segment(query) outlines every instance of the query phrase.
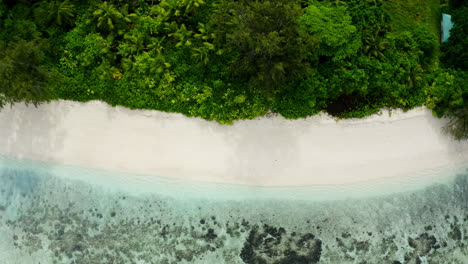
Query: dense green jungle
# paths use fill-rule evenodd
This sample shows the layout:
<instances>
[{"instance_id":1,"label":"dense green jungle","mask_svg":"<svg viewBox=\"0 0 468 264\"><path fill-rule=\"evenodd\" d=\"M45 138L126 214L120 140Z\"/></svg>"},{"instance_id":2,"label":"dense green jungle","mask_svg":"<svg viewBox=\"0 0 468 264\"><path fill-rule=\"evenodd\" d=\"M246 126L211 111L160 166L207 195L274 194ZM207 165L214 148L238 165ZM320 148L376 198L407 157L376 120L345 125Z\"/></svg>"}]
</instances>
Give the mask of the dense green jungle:
<instances>
[{"instance_id":1,"label":"dense green jungle","mask_svg":"<svg viewBox=\"0 0 468 264\"><path fill-rule=\"evenodd\" d=\"M425 0L178 0L117 0L101 1L67 0L63 1L3 0L0 5L0 107L19 102L38 104L45 101L61 99L80 101L98 100L135 109L152 109L199 117L228 124L240 119L250 119L273 112L294 120L324 111L339 118L359 118L378 112L382 107L408 109L426 104L439 117L450 117L446 129L457 139L468 138L468 20L468 3L463 1ZM442 12L451 14L454 25L448 42L440 44L440 24Z\"/></svg>"}]
</instances>

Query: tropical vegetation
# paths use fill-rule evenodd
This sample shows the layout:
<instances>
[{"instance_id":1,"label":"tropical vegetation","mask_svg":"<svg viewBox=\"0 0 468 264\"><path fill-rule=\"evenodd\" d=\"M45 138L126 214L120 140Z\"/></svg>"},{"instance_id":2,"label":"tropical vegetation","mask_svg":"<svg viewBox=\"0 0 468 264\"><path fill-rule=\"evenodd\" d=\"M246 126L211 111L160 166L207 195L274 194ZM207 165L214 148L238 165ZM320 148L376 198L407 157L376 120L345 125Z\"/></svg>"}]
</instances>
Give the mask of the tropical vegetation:
<instances>
[{"instance_id":1,"label":"tropical vegetation","mask_svg":"<svg viewBox=\"0 0 468 264\"><path fill-rule=\"evenodd\" d=\"M272 112L291 118L301 118L324 111L341 118L362 117L376 112L383 107L408 109L425 104L439 116L447 116L453 119L447 128L459 139L467 137L468 93L466 82L467 42L466 4L458 0L441 6L439 0L229 0L39 0L2 0L0 6L0 105L22 101L35 104L52 99L67 99L79 101L102 100L112 105L176 112L229 124L235 120L252 118ZM439 42L441 9L452 14L455 22L450 41L442 46Z\"/></svg>"}]
</instances>

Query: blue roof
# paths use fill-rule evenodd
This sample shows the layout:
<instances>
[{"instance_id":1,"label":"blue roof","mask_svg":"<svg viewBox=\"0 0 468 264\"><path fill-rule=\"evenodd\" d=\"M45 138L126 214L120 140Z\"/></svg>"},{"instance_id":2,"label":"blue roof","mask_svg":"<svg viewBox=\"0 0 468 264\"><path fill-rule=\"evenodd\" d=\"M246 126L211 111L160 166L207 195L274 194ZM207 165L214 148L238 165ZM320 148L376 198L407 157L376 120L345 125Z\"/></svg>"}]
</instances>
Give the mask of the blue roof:
<instances>
[{"instance_id":1,"label":"blue roof","mask_svg":"<svg viewBox=\"0 0 468 264\"><path fill-rule=\"evenodd\" d=\"M453 23L451 20L451 15L445 14L443 12L442 16L441 27L441 41L443 42L447 42L450 36L450 31L452 28L454 24Z\"/></svg>"}]
</instances>

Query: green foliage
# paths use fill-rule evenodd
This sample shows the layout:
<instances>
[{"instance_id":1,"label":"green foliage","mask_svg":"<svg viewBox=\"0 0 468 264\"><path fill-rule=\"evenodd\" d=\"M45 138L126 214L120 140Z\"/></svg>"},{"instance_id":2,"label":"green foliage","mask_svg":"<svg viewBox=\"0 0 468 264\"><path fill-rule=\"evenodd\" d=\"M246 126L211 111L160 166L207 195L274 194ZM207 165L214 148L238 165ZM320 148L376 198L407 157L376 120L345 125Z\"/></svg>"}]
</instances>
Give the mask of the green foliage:
<instances>
[{"instance_id":1,"label":"green foliage","mask_svg":"<svg viewBox=\"0 0 468 264\"><path fill-rule=\"evenodd\" d=\"M49 89L51 82L51 73L41 64L44 58L44 54L43 50L47 47L47 43L43 40L38 39L33 41L19 40L13 43L6 44L4 41L0 41L0 80L2 80L0 84L0 107L3 107L5 103L13 103L22 101L28 103L32 103L36 105L41 102L51 99L51 93Z\"/></svg>"},{"instance_id":2,"label":"green foliage","mask_svg":"<svg viewBox=\"0 0 468 264\"><path fill-rule=\"evenodd\" d=\"M446 124L446 130L457 139L468 139L468 83L465 81L468 80L468 74L466 71L454 70L449 69L447 70L441 70L436 73L432 83L426 91L427 96L426 105L433 110L436 115L440 117L447 117L451 120Z\"/></svg>"},{"instance_id":3,"label":"green foliage","mask_svg":"<svg viewBox=\"0 0 468 264\"><path fill-rule=\"evenodd\" d=\"M418 48L422 51L419 55L419 60L421 64L427 67L432 65L435 63L438 49L438 38L431 32L427 28L419 26L411 32L416 43Z\"/></svg>"},{"instance_id":4,"label":"green foliage","mask_svg":"<svg viewBox=\"0 0 468 264\"><path fill-rule=\"evenodd\" d=\"M299 118L325 111L339 117L361 117L374 113L382 107L409 109L425 102L443 115L459 116L466 104L464 88L457 88L465 75L448 71L438 71L438 32L432 27L440 22L434 1L358 0L335 1L273 0L182 0L136 1L113 0L105 1L57 1L53 0L23 1L0 6L1 74L5 81L0 92L3 102L21 101L38 102L53 97L82 101L102 100L114 105L176 112L229 124L238 119L252 118L272 111L289 118ZM455 58L464 44L462 21L454 30L451 46L446 46L444 61L463 67L461 58ZM452 85L442 86L443 80L449 83L453 75ZM418 14L409 12L417 4Z\"/></svg>"},{"instance_id":5,"label":"green foliage","mask_svg":"<svg viewBox=\"0 0 468 264\"><path fill-rule=\"evenodd\" d=\"M446 126L446 131L450 133L453 137L460 140L464 139L468 139L468 71L468 53L466 50L468 43L468 24L466 20L468 13L468 3L459 1L452 1L450 13L453 13L454 26L451 31L449 41L443 44L441 48L443 54L441 60L449 69L439 72L434 79L433 83L428 91L428 106L434 109L434 113L440 116L444 116L450 119Z\"/></svg>"},{"instance_id":6,"label":"green foliage","mask_svg":"<svg viewBox=\"0 0 468 264\"><path fill-rule=\"evenodd\" d=\"M92 15L93 19L88 21L88 23L96 23L96 27L104 33L110 33L108 34L117 33L118 35L122 35L124 31L132 21L136 16L135 14L128 14L128 6L126 5L122 6L119 10L116 6L106 1L99 4L93 12Z\"/></svg>"},{"instance_id":7,"label":"green foliage","mask_svg":"<svg viewBox=\"0 0 468 264\"><path fill-rule=\"evenodd\" d=\"M34 17L38 24L45 25L49 25L54 23L60 26L66 24L71 24L73 19L75 16L75 8L73 4L71 4L69 0L63 1L43 1L39 2L37 6L34 10Z\"/></svg>"},{"instance_id":8,"label":"green foliage","mask_svg":"<svg viewBox=\"0 0 468 264\"><path fill-rule=\"evenodd\" d=\"M302 75L307 72L308 66L306 59L313 49L315 43L311 37L300 29L297 20L302 14L302 10L298 1L282 0L258 1L253 2L246 0L235 2L229 2L220 10L229 10L227 17L223 16L218 23L226 33L226 45L229 50L237 52L238 56L231 68L233 72L242 78L249 80L251 86L260 88L270 94L275 93L284 89L284 85L289 77Z\"/></svg>"},{"instance_id":9,"label":"green foliage","mask_svg":"<svg viewBox=\"0 0 468 264\"><path fill-rule=\"evenodd\" d=\"M411 31L413 29L419 27L423 27L430 31L433 35L440 36L440 0L413 0L409 1L393 0L387 0L382 2L386 10L388 10L387 14L392 17L392 27L395 32Z\"/></svg>"},{"instance_id":10,"label":"green foliage","mask_svg":"<svg viewBox=\"0 0 468 264\"><path fill-rule=\"evenodd\" d=\"M426 100L426 105L431 109L435 109L436 114L439 116L443 116L449 108L455 108L459 107L463 104L463 100L462 96L463 92L461 88L455 84L455 78L453 71L442 71L437 73L434 79L432 84L427 88L426 92L428 96Z\"/></svg>"},{"instance_id":11,"label":"green foliage","mask_svg":"<svg viewBox=\"0 0 468 264\"><path fill-rule=\"evenodd\" d=\"M468 3L467 6L461 8L453 11L453 15L452 18L455 26L451 29L449 41L446 43L442 44L441 48L443 53L441 60L448 67L452 67L464 70L468 70L468 53L467 49L468 45Z\"/></svg>"},{"instance_id":12,"label":"green foliage","mask_svg":"<svg viewBox=\"0 0 468 264\"><path fill-rule=\"evenodd\" d=\"M381 36L383 32L377 31L374 32L374 33L366 35L363 40L363 51L365 55L379 59L381 59L385 57L384 53L386 49L387 49L389 44L388 40Z\"/></svg>"},{"instance_id":13,"label":"green foliage","mask_svg":"<svg viewBox=\"0 0 468 264\"><path fill-rule=\"evenodd\" d=\"M278 96L274 103L272 110L287 118L295 119L305 117L316 114L326 108L327 104L326 104L328 96L327 85L327 80L319 74L307 76L307 78L301 81L297 80L290 84L291 88L287 91L285 91Z\"/></svg>"},{"instance_id":14,"label":"green foliage","mask_svg":"<svg viewBox=\"0 0 468 264\"><path fill-rule=\"evenodd\" d=\"M352 19L345 6L333 6L324 2L310 2L308 7L305 10L305 14L300 18L300 22L306 29L308 33L318 38L320 42L320 47L317 51L318 56L322 56L332 57L336 61L346 59L356 54L361 45L361 41L356 28L352 23Z\"/></svg>"},{"instance_id":15,"label":"green foliage","mask_svg":"<svg viewBox=\"0 0 468 264\"><path fill-rule=\"evenodd\" d=\"M6 5L3 0L1 1L0 2L0 18L3 18L7 13L8 9Z\"/></svg>"}]
</instances>

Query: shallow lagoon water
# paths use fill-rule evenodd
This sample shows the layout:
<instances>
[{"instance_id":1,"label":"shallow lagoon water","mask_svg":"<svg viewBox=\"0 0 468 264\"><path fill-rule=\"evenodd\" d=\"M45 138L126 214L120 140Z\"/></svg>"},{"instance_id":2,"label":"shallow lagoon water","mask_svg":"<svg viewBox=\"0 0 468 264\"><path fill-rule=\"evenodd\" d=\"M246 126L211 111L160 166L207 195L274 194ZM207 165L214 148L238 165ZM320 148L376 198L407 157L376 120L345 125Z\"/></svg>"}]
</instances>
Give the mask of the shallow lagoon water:
<instances>
[{"instance_id":1,"label":"shallow lagoon water","mask_svg":"<svg viewBox=\"0 0 468 264\"><path fill-rule=\"evenodd\" d=\"M339 186L313 186L280 188L185 182L144 175L135 175L1 157L0 162L0 259L5 263L249 263L468 263L468 174L465 168L423 172L419 175L408 175L401 178Z\"/></svg>"}]
</instances>

